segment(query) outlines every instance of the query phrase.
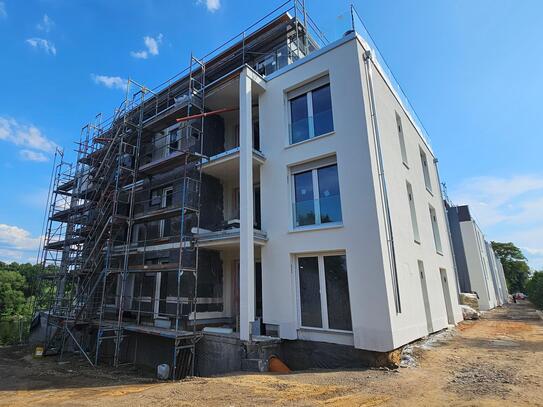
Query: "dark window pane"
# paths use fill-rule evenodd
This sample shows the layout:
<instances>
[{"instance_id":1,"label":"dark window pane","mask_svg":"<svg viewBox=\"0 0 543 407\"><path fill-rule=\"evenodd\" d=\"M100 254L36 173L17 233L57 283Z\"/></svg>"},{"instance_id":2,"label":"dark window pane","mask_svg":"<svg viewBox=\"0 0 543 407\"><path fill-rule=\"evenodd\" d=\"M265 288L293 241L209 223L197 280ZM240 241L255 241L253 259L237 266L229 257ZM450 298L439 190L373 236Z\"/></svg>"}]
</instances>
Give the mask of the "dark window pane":
<instances>
[{"instance_id":1,"label":"dark window pane","mask_svg":"<svg viewBox=\"0 0 543 407\"><path fill-rule=\"evenodd\" d=\"M311 171L301 173L294 175L295 189L295 206L296 226L310 225L315 224L314 197L312 175Z\"/></svg>"},{"instance_id":2,"label":"dark window pane","mask_svg":"<svg viewBox=\"0 0 543 407\"><path fill-rule=\"evenodd\" d=\"M155 283L156 279L154 275L144 275L143 279L141 295L144 297L150 297L154 300L155 288Z\"/></svg>"},{"instance_id":3,"label":"dark window pane","mask_svg":"<svg viewBox=\"0 0 543 407\"><path fill-rule=\"evenodd\" d=\"M170 131L169 136L170 141L169 144L169 149L170 153L172 153L179 150L179 142L178 144L179 136L179 131L177 130L172 130L174 131Z\"/></svg>"},{"instance_id":4,"label":"dark window pane","mask_svg":"<svg viewBox=\"0 0 543 407\"><path fill-rule=\"evenodd\" d=\"M291 117L291 142L294 143L305 140L309 138L308 114L307 99L307 95L306 94L290 100Z\"/></svg>"},{"instance_id":5,"label":"dark window pane","mask_svg":"<svg viewBox=\"0 0 543 407\"><path fill-rule=\"evenodd\" d=\"M321 223L338 222L342 220L340 196L337 169L337 165L331 165L331 166L319 168L318 171L319 195L320 213Z\"/></svg>"},{"instance_id":6,"label":"dark window pane","mask_svg":"<svg viewBox=\"0 0 543 407\"><path fill-rule=\"evenodd\" d=\"M328 314L329 328L334 329L351 331L352 327L347 273L346 262L346 257L343 255L339 256L325 256L324 260L326 287Z\"/></svg>"},{"instance_id":7,"label":"dark window pane","mask_svg":"<svg viewBox=\"0 0 543 407\"><path fill-rule=\"evenodd\" d=\"M171 222L171 218L166 218L168 219L164 219L163 234L162 238L163 237L168 237L172 236Z\"/></svg>"},{"instance_id":8,"label":"dark window pane","mask_svg":"<svg viewBox=\"0 0 543 407\"><path fill-rule=\"evenodd\" d=\"M160 227L160 221L152 221L146 224L146 239L149 240L156 239L160 237L159 235Z\"/></svg>"},{"instance_id":9,"label":"dark window pane","mask_svg":"<svg viewBox=\"0 0 543 407\"><path fill-rule=\"evenodd\" d=\"M169 190L165 190L165 207L169 207L172 206L173 200L173 189L167 189Z\"/></svg>"},{"instance_id":10,"label":"dark window pane","mask_svg":"<svg viewBox=\"0 0 543 407\"><path fill-rule=\"evenodd\" d=\"M151 192L150 204L151 206L160 205L161 203L161 196L162 192L161 189L152 189Z\"/></svg>"},{"instance_id":11,"label":"dark window pane","mask_svg":"<svg viewBox=\"0 0 543 407\"><path fill-rule=\"evenodd\" d=\"M313 114L314 128L314 135L316 136L333 131L333 123L331 99L330 88L329 84L312 91Z\"/></svg>"},{"instance_id":12,"label":"dark window pane","mask_svg":"<svg viewBox=\"0 0 543 407\"><path fill-rule=\"evenodd\" d=\"M301 314L302 326L311 327L322 327L322 319L319 276L318 263L318 257L305 257L298 260L299 266L300 293L301 307Z\"/></svg>"}]
</instances>

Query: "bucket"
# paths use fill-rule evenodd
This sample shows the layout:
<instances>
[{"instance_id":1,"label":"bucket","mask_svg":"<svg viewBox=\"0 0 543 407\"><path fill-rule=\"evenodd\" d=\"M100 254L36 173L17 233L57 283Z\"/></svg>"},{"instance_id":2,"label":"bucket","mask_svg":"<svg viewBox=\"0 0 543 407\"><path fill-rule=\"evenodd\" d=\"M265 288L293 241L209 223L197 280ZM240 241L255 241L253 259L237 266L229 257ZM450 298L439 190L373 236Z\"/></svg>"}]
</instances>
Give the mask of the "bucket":
<instances>
[{"instance_id":1,"label":"bucket","mask_svg":"<svg viewBox=\"0 0 543 407\"><path fill-rule=\"evenodd\" d=\"M44 356L44 350L43 346L36 346L34 356L39 358Z\"/></svg>"}]
</instances>

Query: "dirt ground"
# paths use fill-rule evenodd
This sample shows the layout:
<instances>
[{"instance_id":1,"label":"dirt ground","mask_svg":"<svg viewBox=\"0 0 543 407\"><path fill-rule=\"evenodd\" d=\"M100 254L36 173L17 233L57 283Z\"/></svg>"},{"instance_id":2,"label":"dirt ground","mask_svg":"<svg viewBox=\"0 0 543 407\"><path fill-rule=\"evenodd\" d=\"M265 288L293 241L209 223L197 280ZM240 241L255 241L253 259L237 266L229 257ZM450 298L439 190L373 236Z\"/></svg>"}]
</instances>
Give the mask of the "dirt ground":
<instances>
[{"instance_id":1,"label":"dirt ground","mask_svg":"<svg viewBox=\"0 0 543 407\"><path fill-rule=\"evenodd\" d=\"M58 364L54 358L32 359L28 347L0 347L0 406L48 405L57 406L144 406L148 405L173 406L204 405L221 406L274 405L312 406L489 406L508 405L543 406L543 322L530 304L510 304L486 313L481 320L463 322L451 333L440 334L413 346L412 352L417 366L394 370L378 369L297 372L285 375L263 374L239 374L210 378L197 378L175 383L139 378L135 375L106 368L94 369L79 360Z\"/></svg>"}]
</instances>

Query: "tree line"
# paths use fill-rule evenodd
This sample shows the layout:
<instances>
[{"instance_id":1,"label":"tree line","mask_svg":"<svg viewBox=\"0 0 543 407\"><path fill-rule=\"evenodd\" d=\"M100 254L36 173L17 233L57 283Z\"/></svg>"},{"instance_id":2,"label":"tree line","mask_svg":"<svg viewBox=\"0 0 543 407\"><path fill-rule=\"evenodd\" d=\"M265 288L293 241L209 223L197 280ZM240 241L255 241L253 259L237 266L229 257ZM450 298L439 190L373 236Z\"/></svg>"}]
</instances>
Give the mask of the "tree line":
<instances>
[{"instance_id":1,"label":"tree line","mask_svg":"<svg viewBox=\"0 0 543 407\"><path fill-rule=\"evenodd\" d=\"M0 261L0 319L8 319L31 318L36 297L43 298L40 294L44 291L53 289L49 285L39 284L39 278L42 269L42 265L33 265L29 263L21 264L15 262L8 264Z\"/></svg>"},{"instance_id":2,"label":"tree line","mask_svg":"<svg viewBox=\"0 0 543 407\"><path fill-rule=\"evenodd\" d=\"M532 271L527 263L527 259L520 249L513 242L502 243L493 241L491 243L492 247L502 264L509 293L514 294L519 292L527 294L530 301L539 308L543 308L543 271Z\"/></svg>"}]
</instances>

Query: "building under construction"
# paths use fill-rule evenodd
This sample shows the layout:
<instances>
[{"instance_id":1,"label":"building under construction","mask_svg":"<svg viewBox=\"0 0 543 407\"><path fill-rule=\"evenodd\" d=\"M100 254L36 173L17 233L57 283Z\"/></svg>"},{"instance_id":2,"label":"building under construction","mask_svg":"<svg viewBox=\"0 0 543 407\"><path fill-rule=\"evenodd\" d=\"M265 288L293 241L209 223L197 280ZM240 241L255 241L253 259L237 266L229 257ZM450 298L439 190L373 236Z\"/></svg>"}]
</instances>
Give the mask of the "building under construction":
<instances>
[{"instance_id":1,"label":"building under construction","mask_svg":"<svg viewBox=\"0 0 543 407\"><path fill-rule=\"evenodd\" d=\"M460 320L451 250L438 177L433 154L413 114L355 23L356 10L350 9L352 20L341 38L330 43L314 23L300 0L289 1L202 59L191 57L188 69L154 89L129 81L124 102L108 120L99 116L82 130L75 163L67 163L59 153L52 184L42 261L44 272L40 283L54 287L38 303L48 303L40 313L47 354L79 351L92 364L170 365L172 378L245 369L264 370L269 353L279 354L293 367L354 365L370 360L373 352L387 352ZM327 361L310 357L315 350L331 356Z\"/></svg>"}]
</instances>

